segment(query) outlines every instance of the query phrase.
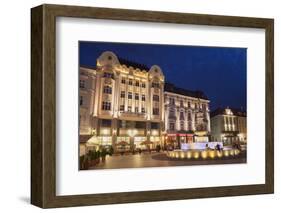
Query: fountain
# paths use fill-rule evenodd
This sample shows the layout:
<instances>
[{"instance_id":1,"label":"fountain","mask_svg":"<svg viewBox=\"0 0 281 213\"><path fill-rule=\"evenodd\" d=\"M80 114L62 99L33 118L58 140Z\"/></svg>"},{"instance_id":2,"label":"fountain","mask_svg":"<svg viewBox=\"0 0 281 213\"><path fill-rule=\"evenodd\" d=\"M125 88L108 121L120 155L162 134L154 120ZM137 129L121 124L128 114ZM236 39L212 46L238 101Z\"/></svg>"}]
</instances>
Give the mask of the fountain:
<instances>
[{"instance_id":1,"label":"fountain","mask_svg":"<svg viewBox=\"0 0 281 213\"><path fill-rule=\"evenodd\" d=\"M170 151L167 152L167 156L170 158L183 159L215 159L225 157L232 157L236 156L240 154L240 150L228 147L224 147L222 142L196 142L192 143L182 143L181 145L181 149Z\"/></svg>"}]
</instances>

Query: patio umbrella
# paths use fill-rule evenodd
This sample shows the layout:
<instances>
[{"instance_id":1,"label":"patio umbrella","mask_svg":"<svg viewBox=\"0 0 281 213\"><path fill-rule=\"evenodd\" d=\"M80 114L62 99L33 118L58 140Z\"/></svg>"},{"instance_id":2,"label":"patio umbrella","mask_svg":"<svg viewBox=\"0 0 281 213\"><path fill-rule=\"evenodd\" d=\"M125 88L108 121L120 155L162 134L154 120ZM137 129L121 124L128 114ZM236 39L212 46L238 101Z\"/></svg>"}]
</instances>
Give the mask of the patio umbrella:
<instances>
[{"instance_id":1,"label":"patio umbrella","mask_svg":"<svg viewBox=\"0 0 281 213\"><path fill-rule=\"evenodd\" d=\"M139 144L141 145L149 145L154 143L150 141L149 141L144 141Z\"/></svg>"},{"instance_id":2,"label":"patio umbrella","mask_svg":"<svg viewBox=\"0 0 281 213\"><path fill-rule=\"evenodd\" d=\"M126 146L124 145L129 145L129 143L125 141L120 141L122 142L118 142L117 145Z\"/></svg>"}]
</instances>

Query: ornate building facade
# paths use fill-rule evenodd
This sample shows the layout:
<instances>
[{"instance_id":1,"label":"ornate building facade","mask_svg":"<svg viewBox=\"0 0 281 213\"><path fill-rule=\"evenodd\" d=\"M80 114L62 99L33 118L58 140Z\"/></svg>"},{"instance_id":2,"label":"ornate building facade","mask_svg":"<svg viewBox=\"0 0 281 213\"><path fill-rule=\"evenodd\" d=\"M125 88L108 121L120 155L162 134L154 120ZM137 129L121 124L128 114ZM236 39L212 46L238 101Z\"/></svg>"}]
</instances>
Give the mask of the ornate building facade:
<instances>
[{"instance_id":1,"label":"ornate building facade","mask_svg":"<svg viewBox=\"0 0 281 213\"><path fill-rule=\"evenodd\" d=\"M179 148L181 143L204 142L209 141L210 126L209 103L210 102L204 93L200 91L190 91L185 89L179 88L172 84L166 83L164 93L165 97L164 108L165 114L166 144L175 147Z\"/></svg>"},{"instance_id":2,"label":"ornate building facade","mask_svg":"<svg viewBox=\"0 0 281 213\"><path fill-rule=\"evenodd\" d=\"M171 144L175 147L179 147L181 143L208 141L208 137L210 130L209 101L202 91L192 91L181 89L171 84L165 83L165 78L160 66L154 65L149 68L144 65L131 62L118 57L112 52L106 51L101 54L96 63L96 67L80 67L79 88L79 102L80 106L79 121L80 145L83 144L89 147L94 146L106 146L111 145L115 150L122 149L130 150L145 147L155 148L157 144L163 146Z\"/></svg>"},{"instance_id":3,"label":"ornate building facade","mask_svg":"<svg viewBox=\"0 0 281 213\"><path fill-rule=\"evenodd\" d=\"M211 128L212 132L211 136L214 141L222 141L225 143L231 144L237 142L242 142L246 143L247 139L247 131L246 112L242 110L236 109L227 108L223 109L219 108L217 109L211 113Z\"/></svg>"},{"instance_id":4,"label":"ornate building facade","mask_svg":"<svg viewBox=\"0 0 281 213\"><path fill-rule=\"evenodd\" d=\"M87 142L88 145L112 145L114 149L118 149L118 146L122 146L122 148L131 149L139 148L143 145L150 145L152 148L163 141L164 123L164 76L159 66L155 65L150 68L118 58L113 52L104 52L97 60L96 68L94 69L84 67L80 67L80 143Z\"/></svg>"}]
</instances>

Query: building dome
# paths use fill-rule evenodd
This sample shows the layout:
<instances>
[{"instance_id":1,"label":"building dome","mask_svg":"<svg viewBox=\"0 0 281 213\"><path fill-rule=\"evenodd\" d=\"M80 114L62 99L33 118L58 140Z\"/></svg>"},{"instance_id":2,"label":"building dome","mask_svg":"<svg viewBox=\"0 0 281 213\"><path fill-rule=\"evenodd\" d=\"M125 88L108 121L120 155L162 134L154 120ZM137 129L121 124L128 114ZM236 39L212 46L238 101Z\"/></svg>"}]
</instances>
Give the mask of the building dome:
<instances>
[{"instance_id":1,"label":"building dome","mask_svg":"<svg viewBox=\"0 0 281 213\"><path fill-rule=\"evenodd\" d=\"M120 64L118 59L116 55L112 52L110 51L107 51L103 52L97 60L97 65L100 66L106 66L111 65L111 66L115 65Z\"/></svg>"}]
</instances>

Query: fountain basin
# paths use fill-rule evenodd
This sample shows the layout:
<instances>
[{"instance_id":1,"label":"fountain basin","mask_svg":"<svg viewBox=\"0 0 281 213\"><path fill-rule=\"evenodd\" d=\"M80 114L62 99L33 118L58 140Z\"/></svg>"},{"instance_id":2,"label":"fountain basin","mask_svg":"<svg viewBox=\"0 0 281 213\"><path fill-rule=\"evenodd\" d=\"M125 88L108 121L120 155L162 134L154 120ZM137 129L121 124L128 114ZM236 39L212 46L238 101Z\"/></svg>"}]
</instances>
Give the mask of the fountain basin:
<instances>
[{"instance_id":1,"label":"fountain basin","mask_svg":"<svg viewBox=\"0 0 281 213\"><path fill-rule=\"evenodd\" d=\"M240 154L240 151L237 149L227 149L219 151L210 149L211 150L202 150L198 149L200 150L177 150L169 151L168 150L167 155L169 158L180 159L216 159L224 157L232 157L236 156Z\"/></svg>"}]
</instances>

